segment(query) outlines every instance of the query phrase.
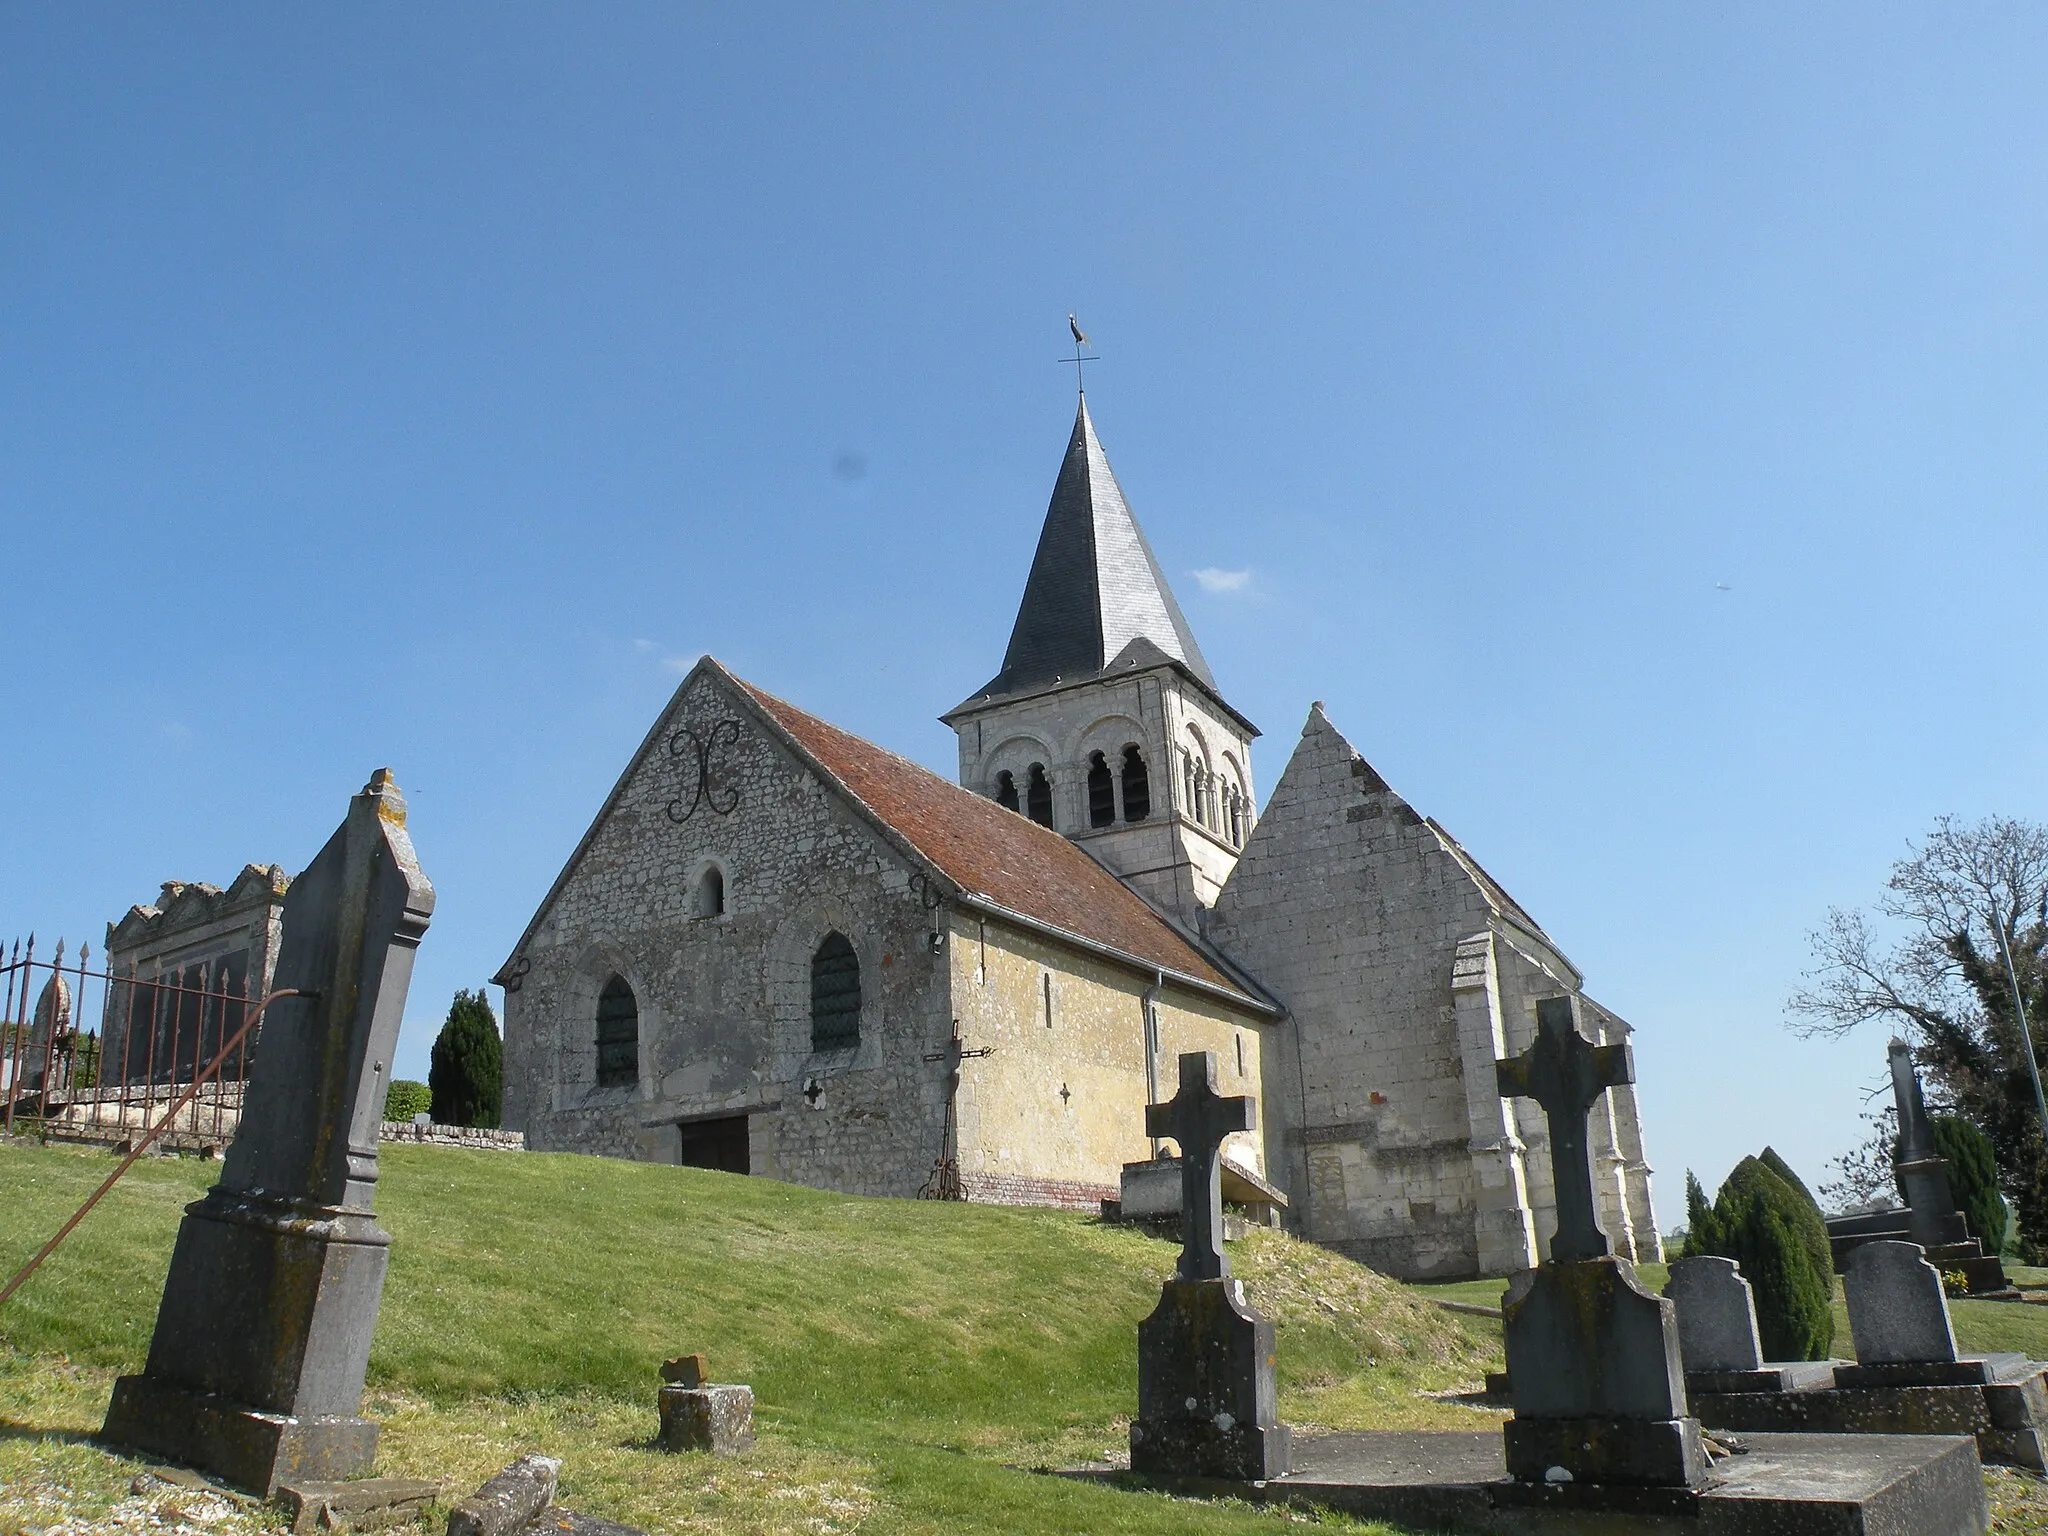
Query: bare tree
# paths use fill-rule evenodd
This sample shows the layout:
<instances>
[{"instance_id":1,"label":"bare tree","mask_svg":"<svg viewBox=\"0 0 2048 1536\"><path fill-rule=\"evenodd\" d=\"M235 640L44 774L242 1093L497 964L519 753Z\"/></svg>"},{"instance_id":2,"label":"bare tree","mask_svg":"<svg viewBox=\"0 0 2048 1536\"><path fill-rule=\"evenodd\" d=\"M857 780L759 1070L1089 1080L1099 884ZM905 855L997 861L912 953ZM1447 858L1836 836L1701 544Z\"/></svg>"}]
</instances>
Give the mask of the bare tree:
<instances>
[{"instance_id":1,"label":"bare tree","mask_svg":"<svg viewBox=\"0 0 2048 1536\"><path fill-rule=\"evenodd\" d=\"M1969 826L1942 817L1926 840L1895 865L1874 911L1899 933L1895 942L1881 938L1864 912L1834 909L1810 940L1815 964L1788 1003L1794 1029L1804 1035L1838 1038L1867 1023L1883 1021L1912 1041L1936 1101L1976 1124L1993 1142L2003 1186L2018 1211L2021 1232L2034 1245L2048 1246L2048 1162L2000 942L2009 947L2038 1052L2048 1011L2042 950L2048 945L2048 828L2009 818L1989 818Z\"/></svg>"}]
</instances>

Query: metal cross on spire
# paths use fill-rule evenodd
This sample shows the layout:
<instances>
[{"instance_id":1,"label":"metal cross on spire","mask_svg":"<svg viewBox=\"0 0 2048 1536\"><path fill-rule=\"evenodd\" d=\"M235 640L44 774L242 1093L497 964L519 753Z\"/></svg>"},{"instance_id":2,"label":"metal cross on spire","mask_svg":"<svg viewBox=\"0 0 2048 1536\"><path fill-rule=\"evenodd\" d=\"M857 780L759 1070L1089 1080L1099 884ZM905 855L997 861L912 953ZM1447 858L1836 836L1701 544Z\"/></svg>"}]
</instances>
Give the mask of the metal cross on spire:
<instances>
[{"instance_id":1,"label":"metal cross on spire","mask_svg":"<svg viewBox=\"0 0 2048 1536\"><path fill-rule=\"evenodd\" d=\"M1100 361L1099 356L1084 356L1084 349L1091 346L1090 339L1079 325L1076 316L1070 312L1068 317L1070 330L1075 344L1075 353L1073 357L1059 360L1076 366L1077 393L1085 398L1085 384L1083 376L1083 365L1088 361Z\"/></svg>"},{"instance_id":2,"label":"metal cross on spire","mask_svg":"<svg viewBox=\"0 0 2048 1536\"><path fill-rule=\"evenodd\" d=\"M1558 1223L1549 1254L1558 1263L1609 1256L1612 1246L1597 1214L1587 1119L1592 1108L1610 1087L1633 1082L1632 1051L1627 1042L1597 1047L1577 1031L1578 998L1558 997L1538 1001L1538 1035L1531 1048L1513 1059L1496 1062L1498 1092L1504 1097L1531 1097L1545 1110L1549 1129Z\"/></svg>"},{"instance_id":3,"label":"metal cross on spire","mask_svg":"<svg viewBox=\"0 0 2048 1536\"><path fill-rule=\"evenodd\" d=\"M1177 1270L1183 1280L1219 1279L1230 1275L1229 1264L1221 1245L1222 1223L1219 1154L1223 1139L1233 1132L1254 1130L1256 1123L1256 1104L1249 1096L1222 1097L1215 1092L1216 1064L1213 1051L1187 1052L1178 1057L1179 1088L1174 1100L1146 1106L1146 1133L1153 1137L1171 1137L1180 1147L1182 1174L1182 1214L1184 1245Z\"/></svg>"}]
</instances>

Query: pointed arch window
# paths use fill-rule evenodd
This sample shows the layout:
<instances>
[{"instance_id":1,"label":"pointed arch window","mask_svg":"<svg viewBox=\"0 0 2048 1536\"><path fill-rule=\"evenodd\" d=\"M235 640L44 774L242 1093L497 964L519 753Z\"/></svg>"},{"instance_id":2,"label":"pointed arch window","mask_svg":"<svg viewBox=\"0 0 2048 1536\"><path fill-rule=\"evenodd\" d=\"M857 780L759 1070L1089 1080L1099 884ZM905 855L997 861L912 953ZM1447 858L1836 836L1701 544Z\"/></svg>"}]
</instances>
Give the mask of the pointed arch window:
<instances>
[{"instance_id":1,"label":"pointed arch window","mask_svg":"<svg viewBox=\"0 0 2048 1536\"><path fill-rule=\"evenodd\" d=\"M859 957L848 939L836 930L829 933L820 944L811 961L811 1002L812 1050L819 1051L842 1049L858 1045L862 995Z\"/></svg>"},{"instance_id":2,"label":"pointed arch window","mask_svg":"<svg viewBox=\"0 0 2048 1536\"><path fill-rule=\"evenodd\" d=\"M1053 803L1052 790L1044 764L1033 763L1028 770L1027 789L1027 813L1030 819L1049 828L1053 825Z\"/></svg>"},{"instance_id":3,"label":"pointed arch window","mask_svg":"<svg viewBox=\"0 0 2048 1536\"><path fill-rule=\"evenodd\" d=\"M629 1086L638 1081L638 1003L630 985L623 977L613 974L601 989L596 1016L597 1086Z\"/></svg>"},{"instance_id":4,"label":"pointed arch window","mask_svg":"<svg viewBox=\"0 0 2048 1536\"><path fill-rule=\"evenodd\" d=\"M997 774L995 796L997 803L1014 812L1020 810L1020 799L1014 776L1009 770L1004 770Z\"/></svg>"},{"instance_id":5,"label":"pointed arch window","mask_svg":"<svg viewBox=\"0 0 2048 1536\"><path fill-rule=\"evenodd\" d=\"M1116 818L1114 778L1102 752L1098 751L1090 755L1087 782L1090 827L1100 828L1112 825Z\"/></svg>"},{"instance_id":6,"label":"pointed arch window","mask_svg":"<svg viewBox=\"0 0 2048 1536\"><path fill-rule=\"evenodd\" d=\"M1149 773L1140 749L1135 743L1123 748L1121 764L1122 793L1125 822L1137 822L1146 819L1151 811Z\"/></svg>"},{"instance_id":7,"label":"pointed arch window","mask_svg":"<svg viewBox=\"0 0 2048 1536\"><path fill-rule=\"evenodd\" d=\"M706 866L697 882L693 898L693 915L699 918L718 917L726 912L725 876L716 864Z\"/></svg>"}]
</instances>

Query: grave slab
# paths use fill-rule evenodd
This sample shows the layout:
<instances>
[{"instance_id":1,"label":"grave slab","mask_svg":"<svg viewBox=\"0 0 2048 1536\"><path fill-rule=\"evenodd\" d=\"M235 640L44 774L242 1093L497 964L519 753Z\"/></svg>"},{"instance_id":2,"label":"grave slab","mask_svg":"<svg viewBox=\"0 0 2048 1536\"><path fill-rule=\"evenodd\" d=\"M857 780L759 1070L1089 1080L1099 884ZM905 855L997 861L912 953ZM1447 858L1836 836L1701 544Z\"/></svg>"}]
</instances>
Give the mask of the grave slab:
<instances>
[{"instance_id":1,"label":"grave slab","mask_svg":"<svg viewBox=\"0 0 2048 1536\"><path fill-rule=\"evenodd\" d=\"M1501 1437L1488 1433L1390 1431L1296 1436L1294 1469L1286 1476L1252 1484L1203 1479L1145 1479L1103 1469L1079 1469L1063 1474L1095 1481L1328 1510L1417 1530L1472 1536L1882 1536L1976 1536L1989 1529L1989 1513L1974 1444L1961 1436L1751 1435L1739 1437L1740 1453L1719 1459L1700 1488L1591 1489L1572 1485L1530 1485L1508 1478Z\"/></svg>"}]
</instances>

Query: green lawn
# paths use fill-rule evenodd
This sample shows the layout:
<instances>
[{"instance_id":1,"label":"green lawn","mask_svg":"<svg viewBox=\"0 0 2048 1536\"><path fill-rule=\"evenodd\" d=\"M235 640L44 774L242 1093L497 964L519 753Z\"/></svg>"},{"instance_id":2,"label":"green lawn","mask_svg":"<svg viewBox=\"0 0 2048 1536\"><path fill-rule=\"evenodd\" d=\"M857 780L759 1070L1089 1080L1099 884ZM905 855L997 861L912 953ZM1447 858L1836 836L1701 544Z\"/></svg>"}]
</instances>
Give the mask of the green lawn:
<instances>
[{"instance_id":1,"label":"green lawn","mask_svg":"<svg viewBox=\"0 0 2048 1536\"><path fill-rule=\"evenodd\" d=\"M465 1490L525 1450L564 1456L565 1503L667 1534L1018 1533L1169 1536L1275 1532L1309 1517L1079 1485L1029 1471L1121 1453L1134 1403L1135 1328L1173 1264L1173 1246L1073 1215L839 1196L715 1173L590 1158L387 1146L378 1209L397 1241L371 1363L367 1410L384 1424L380 1472L446 1477ZM276 1530L275 1512L195 1491L130 1485L141 1467L92 1443L114 1374L140 1367L181 1209L217 1176L217 1164L171 1158L140 1164L0 1317L0 1536L142 1532L253 1536ZM1261 1231L1231 1250L1254 1304L1278 1322L1282 1416L1299 1428L1491 1428L1501 1416L1454 1400L1500 1362L1498 1323L1438 1309L1435 1297L1497 1305L1502 1282L1404 1288L1314 1246ZM758 1400L758 1447L730 1461L653 1450L658 1360L688 1350L708 1354L716 1379L750 1381ZM0 1274L10 1273L105 1174L105 1154L0 1145ZM2048 1352L2048 1319L2030 1307L1962 1303L1957 1330L1969 1346ZM1993 1473L2002 1534L2045 1536L2048 1505L2038 1481ZM1332 1516L1330 1530L1387 1531Z\"/></svg>"},{"instance_id":2,"label":"green lawn","mask_svg":"<svg viewBox=\"0 0 2048 1536\"><path fill-rule=\"evenodd\" d=\"M1149 1310L1175 1253L1170 1245L1068 1214L846 1197L714 1173L584 1158L387 1146L378 1208L396 1243L372 1358L370 1411L386 1425L381 1471L477 1481L525 1449L566 1456L564 1501L656 1531L1272 1532L1285 1515L1084 1487L1017 1469L1101 1459L1121 1449L1134 1399L1135 1322ZM181 1207L214 1179L218 1165L169 1158L140 1164L0 1318L0 1532L115 1507L137 1469L89 1445L113 1373L140 1365ZM1260 1232L1232 1249L1254 1302L1279 1323L1283 1415L1301 1427L1483 1427L1497 1417L1423 1394L1471 1386L1497 1357L1497 1343L1405 1289L1313 1246ZM734 1462L652 1452L657 1361L684 1350L707 1353L717 1379L750 1381L757 1393L761 1447ZM107 1157L73 1150L0 1147L0 1270L10 1272L106 1172ZM245 1511L212 1530L261 1521Z\"/></svg>"}]
</instances>

